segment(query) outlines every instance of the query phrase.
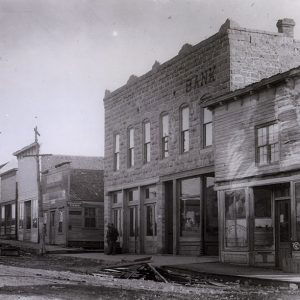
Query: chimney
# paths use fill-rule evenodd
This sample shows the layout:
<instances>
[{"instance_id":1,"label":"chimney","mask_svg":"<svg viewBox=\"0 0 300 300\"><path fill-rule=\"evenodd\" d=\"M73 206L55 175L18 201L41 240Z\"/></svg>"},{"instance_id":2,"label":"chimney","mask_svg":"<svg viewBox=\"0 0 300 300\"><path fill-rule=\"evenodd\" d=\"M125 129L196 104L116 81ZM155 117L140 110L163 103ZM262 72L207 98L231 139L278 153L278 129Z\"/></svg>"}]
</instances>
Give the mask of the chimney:
<instances>
[{"instance_id":1,"label":"chimney","mask_svg":"<svg viewBox=\"0 0 300 300\"><path fill-rule=\"evenodd\" d=\"M293 39L294 35L294 31L295 21L292 19L289 18L279 19L276 25L279 33L283 33L285 36L292 37Z\"/></svg>"}]
</instances>

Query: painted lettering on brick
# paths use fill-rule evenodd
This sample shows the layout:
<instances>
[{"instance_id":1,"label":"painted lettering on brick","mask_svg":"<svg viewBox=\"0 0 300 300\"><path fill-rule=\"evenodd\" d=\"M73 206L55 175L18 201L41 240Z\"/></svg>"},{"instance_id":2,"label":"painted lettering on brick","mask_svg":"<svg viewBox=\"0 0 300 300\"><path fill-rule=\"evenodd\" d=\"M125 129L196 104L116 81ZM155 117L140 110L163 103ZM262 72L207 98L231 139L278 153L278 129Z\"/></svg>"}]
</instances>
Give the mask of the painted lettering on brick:
<instances>
[{"instance_id":1,"label":"painted lettering on brick","mask_svg":"<svg viewBox=\"0 0 300 300\"><path fill-rule=\"evenodd\" d=\"M197 89L206 85L209 83L213 82L216 80L215 76L216 66L214 66L202 72L201 73L196 75L191 78L186 80L186 91L187 93L195 89Z\"/></svg>"}]
</instances>

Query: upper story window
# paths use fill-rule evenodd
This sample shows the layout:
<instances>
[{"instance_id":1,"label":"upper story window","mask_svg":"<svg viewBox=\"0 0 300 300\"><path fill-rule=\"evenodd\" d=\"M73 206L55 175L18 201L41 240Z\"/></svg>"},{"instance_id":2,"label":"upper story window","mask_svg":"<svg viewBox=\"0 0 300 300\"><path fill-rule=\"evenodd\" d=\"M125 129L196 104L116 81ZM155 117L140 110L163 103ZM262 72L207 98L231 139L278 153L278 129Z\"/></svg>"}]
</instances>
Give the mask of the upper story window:
<instances>
[{"instance_id":1,"label":"upper story window","mask_svg":"<svg viewBox=\"0 0 300 300\"><path fill-rule=\"evenodd\" d=\"M114 146L114 170L116 170L116 171L120 169L120 144L119 139L120 141L120 135L118 134L115 135Z\"/></svg>"},{"instance_id":2,"label":"upper story window","mask_svg":"<svg viewBox=\"0 0 300 300\"><path fill-rule=\"evenodd\" d=\"M150 162L151 153L150 146L151 146L150 139L150 123L149 121L145 121L143 125L144 141L144 163Z\"/></svg>"},{"instance_id":3,"label":"upper story window","mask_svg":"<svg viewBox=\"0 0 300 300\"><path fill-rule=\"evenodd\" d=\"M203 146L206 147L211 146L212 144L212 113L208 108L204 108L203 111Z\"/></svg>"},{"instance_id":4,"label":"upper story window","mask_svg":"<svg viewBox=\"0 0 300 300\"><path fill-rule=\"evenodd\" d=\"M278 124L274 123L270 124L259 127L255 130L257 130L256 134L257 138L257 161L259 165L264 165L274 163L279 161L279 153L278 130Z\"/></svg>"},{"instance_id":5,"label":"upper story window","mask_svg":"<svg viewBox=\"0 0 300 300\"><path fill-rule=\"evenodd\" d=\"M134 129L132 128L131 127L128 131L128 167L130 167L134 166Z\"/></svg>"},{"instance_id":6,"label":"upper story window","mask_svg":"<svg viewBox=\"0 0 300 300\"><path fill-rule=\"evenodd\" d=\"M163 114L161 118L161 125L162 143L162 158L168 157L169 155L169 144L168 146L169 140L169 115L167 114Z\"/></svg>"},{"instance_id":7,"label":"upper story window","mask_svg":"<svg viewBox=\"0 0 300 300\"><path fill-rule=\"evenodd\" d=\"M190 107L186 106L182 108L180 113L181 121L181 153L183 153L189 151L189 108Z\"/></svg>"}]
</instances>

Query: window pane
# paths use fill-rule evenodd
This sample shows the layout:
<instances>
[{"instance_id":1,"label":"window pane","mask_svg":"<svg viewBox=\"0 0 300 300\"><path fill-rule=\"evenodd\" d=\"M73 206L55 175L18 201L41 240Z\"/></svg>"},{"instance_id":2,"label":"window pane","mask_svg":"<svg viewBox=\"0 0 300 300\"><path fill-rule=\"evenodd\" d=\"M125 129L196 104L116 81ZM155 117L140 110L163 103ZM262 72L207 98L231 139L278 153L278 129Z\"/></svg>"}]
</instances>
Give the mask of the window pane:
<instances>
[{"instance_id":1,"label":"window pane","mask_svg":"<svg viewBox=\"0 0 300 300\"><path fill-rule=\"evenodd\" d=\"M129 149L129 167L134 166L134 148L130 148L132 149Z\"/></svg>"},{"instance_id":2,"label":"window pane","mask_svg":"<svg viewBox=\"0 0 300 300\"><path fill-rule=\"evenodd\" d=\"M273 144L269 147L271 147L270 151L271 149L271 155L270 160L271 162L275 162L279 161L279 150L278 143L274 144Z\"/></svg>"},{"instance_id":3,"label":"window pane","mask_svg":"<svg viewBox=\"0 0 300 300\"><path fill-rule=\"evenodd\" d=\"M181 112L182 131L190 129L189 128L189 107L186 107L182 109Z\"/></svg>"},{"instance_id":4,"label":"window pane","mask_svg":"<svg viewBox=\"0 0 300 300\"><path fill-rule=\"evenodd\" d=\"M129 229L129 234L131 237L136 235L136 226L135 221L136 223L135 216L135 209L134 207L130 207L129 212L130 219L129 222L130 220Z\"/></svg>"},{"instance_id":5,"label":"window pane","mask_svg":"<svg viewBox=\"0 0 300 300\"><path fill-rule=\"evenodd\" d=\"M163 115L162 118L162 136L165 137L169 135L169 116L167 115Z\"/></svg>"},{"instance_id":6,"label":"window pane","mask_svg":"<svg viewBox=\"0 0 300 300\"><path fill-rule=\"evenodd\" d=\"M206 124L204 128L205 132L205 145L203 146L208 146L212 145L212 123L207 123L209 124Z\"/></svg>"},{"instance_id":7,"label":"window pane","mask_svg":"<svg viewBox=\"0 0 300 300\"><path fill-rule=\"evenodd\" d=\"M296 221L297 235L297 239L299 242L300 238L300 182L296 182L298 183L295 183L295 189L296 207Z\"/></svg>"},{"instance_id":8,"label":"window pane","mask_svg":"<svg viewBox=\"0 0 300 300\"><path fill-rule=\"evenodd\" d=\"M150 162L150 154L151 156L150 151L150 143L146 143L148 144L145 144L145 160L146 162Z\"/></svg>"},{"instance_id":9,"label":"window pane","mask_svg":"<svg viewBox=\"0 0 300 300\"><path fill-rule=\"evenodd\" d=\"M129 148L133 148L134 146L134 130L132 127L129 131Z\"/></svg>"},{"instance_id":10,"label":"window pane","mask_svg":"<svg viewBox=\"0 0 300 300\"><path fill-rule=\"evenodd\" d=\"M199 237L200 231L200 178L198 177L196 178L187 179L181 181L180 209L180 236L191 237Z\"/></svg>"},{"instance_id":11,"label":"window pane","mask_svg":"<svg viewBox=\"0 0 300 300\"><path fill-rule=\"evenodd\" d=\"M267 146L263 146L265 147L260 147L259 150L259 164L267 164L267 160L268 156L267 151Z\"/></svg>"},{"instance_id":12,"label":"window pane","mask_svg":"<svg viewBox=\"0 0 300 300\"><path fill-rule=\"evenodd\" d=\"M119 170L120 166L119 153L115 153L115 170Z\"/></svg>"},{"instance_id":13,"label":"window pane","mask_svg":"<svg viewBox=\"0 0 300 300\"><path fill-rule=\"evenodd\" d=\"M146 143L149 143L150 141L150 122L148 122L144 124L144 140L145 138L144 142Z\"/></svg>"},{"instance_id":14,"label":"window pane","mask_svg":"<svg viewBox=\"0 0 300 300\"><path fill-rule=\"evenodd\" d=\"M163 157L167 157L169 156L168 149L168 137L166 136L167 137L163 137L162 141L163 153Z\"/></svg>"},{"instance_id":15,"label":"window pane","mask_svg":"<svg viewBox=\"0 0 300 300\"><path fill-rule=\"evenodd\" d=\"M269 142L270 144L277 143L278 141L278 124L274 124L269 126Z\"/></svg>"},{"instance_id":16,"label":"window pane","mask_svg":"<svg viewBox=\"0 0 300 300\"><path fill-rule=\"evenodd\" d=\"M267 128L265 127L261 128L259 128L257 132L258 132L258 146L262 146L267 144Z\"/></svg>"},{"instance_id":17,"label":"window pane","mask_svg":"<svg viewBox=\"0 0 300 300\"><path fill-rule=\"evenodd\" d=\"M212 113L209 109L205 108L203 110L203 123L205 124L211 122L212 122Z\"/></svg>"},{"instance_id":18,"label":"window pane","mask_svg":"<svg viewBox=\"0 0 300 300\"><path fill-rule=\"evenodd\" d=\"M246 215L245 198L245 194L244 190L236 190L232 191L227 191L225 194L225 241L227 247L238 247L247 246L247 226Z\"/></svg>"},{"instance_id":19,"label":"window pane","mask_svg":"<svg viewBox=\"0 0 300 300\"><path fill-rule=\"evenodd\" d=\"M185 131L183 131L182 134L182 152L186 152L189 151L189 131L187 130Z\"/></svg>"},{"instance_id":20,"label":"window pane","mask_svg":"<svg viewBox=\"0 0 300 300\"><path fill-rule=\"evenodd\" d=\"M256 247L268 247L272 246L274 242L273 233L273 224L271 216L272 216L271 203L272 191L269 189L261 187L262 188L254 188L253 193L254 191L254 205L255 221L254 238L254 242Z\"/></svg>"},{"instance_id":21,"label":"window pane","mask_svg":"<svg viewBox=\"0 0 300 300\"><path fill-rule=\"evenodd\" d=\"M119 135L118 133L115 137L115 153L118 153L119 151Z\"/></svg>"}]
</instances>

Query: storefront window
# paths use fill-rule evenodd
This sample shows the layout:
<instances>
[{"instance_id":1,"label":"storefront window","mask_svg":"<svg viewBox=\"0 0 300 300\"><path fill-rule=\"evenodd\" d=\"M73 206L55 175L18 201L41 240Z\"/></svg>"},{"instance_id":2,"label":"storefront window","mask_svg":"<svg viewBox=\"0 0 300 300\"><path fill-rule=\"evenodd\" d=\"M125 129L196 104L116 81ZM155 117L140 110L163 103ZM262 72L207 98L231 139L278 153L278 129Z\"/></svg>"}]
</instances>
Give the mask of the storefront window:
<instances>
[{"instance_id":1,"label":"storefront window","mask_svg":"<svg viewBox=\"0 0 300 300\"><path fill-rule=\"evenodd\" d=\"M245 190L235 190L233 191L226 191L225 194L225 241L226 247L242 247L247 246L247 226L245 200Z\"/></svg>"},{"instance_id":2,"label":"storefront window","mask_svg":"<svg viewBox=\"0 0 300 300\"><path fill-rule=\"evenodd\" d=\"M195 237L200 238L200 177L195 177L197 178L192 178L181 181L181 185L180 204L180 236L185 237Z\"/></svg>"},{"instance_id":3,"label":"storefront window","mask_svg":"<svg viewBox=\"0 0 300 300\"><path fill-rule=\"evenodd\" d=\"M295 190L296 208L296 213L297 235L297 240L300 241L300 182L296 182L298 183L295 183Z\"/></svg>"},{"instance_id":4,"label":"storefront window","mask_svg":"<svg viewBox=\"0 0 300 300\"><path fill-rule=\"evenodd\" d=\"M272 210L271 207L272 198L272 193L271 189L266 188L262 187L257 187L253 189L254 195L254 211L255 219L254 240L255 246L259 247L268 246L272 246L274 241L273 234Z\"/></svg>"}]
</instances>

